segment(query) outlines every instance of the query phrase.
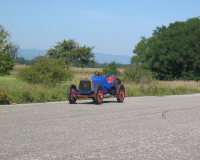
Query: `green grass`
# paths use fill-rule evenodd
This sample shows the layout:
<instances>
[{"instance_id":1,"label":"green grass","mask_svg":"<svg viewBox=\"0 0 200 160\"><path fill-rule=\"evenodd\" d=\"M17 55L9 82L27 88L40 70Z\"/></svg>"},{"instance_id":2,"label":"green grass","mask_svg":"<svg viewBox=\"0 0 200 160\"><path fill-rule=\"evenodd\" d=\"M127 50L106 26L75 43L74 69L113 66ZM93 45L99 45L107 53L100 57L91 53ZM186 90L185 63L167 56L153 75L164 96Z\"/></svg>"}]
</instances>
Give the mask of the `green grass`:
<instances>
[{"instance_id":1,"label":"green grass","mask_svg":"<svg viewBox=\"0 0 200 160\"><path fill-rule=\"evenodd\" d=\"M67 95L68 87L70 84L74 84L78 87L80 79L85 78L85 77L90 78L91 74L84 74L86 75L79 74L81 75L76 75L74 76L78 78L74 78L70 81L67 81L61 84L57 85L53 87L51 86L36 85L25 83L27 82L20 81L14 76L12 75L0 77L0 93L6 93L9 97L12 103L34 103L41 102L64 101L68 101ZM125 87L126 91L126 95L127 97L138 96L153 96L174 95L183 94L200 93L200 82L192 81L155 81L150 84L136 84L132 82L128 83L126 83L122 82Z\"/></svg>"},{"instance_id":2,"label":"green grass","mask_svg":"<svg viewBox=\"0 0 200 160\"><path fill-rule=\"evenodd\" d=\"M140 84L129 83L125 83L126 92L126 96L130 97L135 96L155 96L174 95L189 94L196 93L200 93L200 82L192 81L154 81L148 85Z\"/></svg>"},{"instance_id":3,"label":"green grass","mask_svg":"<svg viewBox=\"0 0 200 160\"><path fill-rule=\"evenodd\" d=\"M11 75L12 76L8 76L0 77L0 92L3 93L7 93L7 94L13 103L28 103L33 102L31 103L39 102L58 101L64 101L68 100L67 98L67 94L68 86L72 83L76 84L76 86L78 81L79 83L79 79L74 79L71 81L66 82L55 86L55 87L50 86L46 86L29 84L25 82L20 81L13 76Z\"/></svg>"}]
</instances>

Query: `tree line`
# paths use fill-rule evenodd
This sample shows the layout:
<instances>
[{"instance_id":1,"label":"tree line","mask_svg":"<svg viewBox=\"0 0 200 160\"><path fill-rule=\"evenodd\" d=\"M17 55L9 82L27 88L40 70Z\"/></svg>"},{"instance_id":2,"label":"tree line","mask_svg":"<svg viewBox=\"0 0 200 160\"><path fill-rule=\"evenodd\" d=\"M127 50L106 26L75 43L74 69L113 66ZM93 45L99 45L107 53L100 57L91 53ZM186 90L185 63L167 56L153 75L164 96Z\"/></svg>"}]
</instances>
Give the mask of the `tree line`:
<instances>
[{"instance_id":1,"label":"tree line","mask_svg":"<svg viewBox=\"0 0 200 160\"><path fill-rule=\"evenodd\" d=\"M36 60L40 58L44 56L39 56L37 57L33 58L35 59L28 60L23 57L18 57L14 59L15 64L24 65L33 65L38 61ZM85 65L85 68L104 68L110 64L111 63L104 62L106 63L98 63L96 60L95 63L90 63ZM117 63L116 62L117 68L124 68L129 66L129 64L125 64ZM81 67L81 64L79 63L72 63L72 66L75 67Z\"/></svg>"},{"instance_id":2,"label":"tree line","mask_svg":"<svg viewBox=\"0 0 200 160\"><path fill-rule=\"evenodd\" d=\"M147 69L153 73L153 76L160 80L178 80L176 79L185 80L200 80L200 18L198 17L189 19L185 22L180 22L170 23L168 27L164 26L158 27L154 30L151 37L147 38L143 36L140 41L135 47L133 51L134 55L131 59L131 63L137 65L141 65L145 69Z\"/></svg>"}]
</instances>

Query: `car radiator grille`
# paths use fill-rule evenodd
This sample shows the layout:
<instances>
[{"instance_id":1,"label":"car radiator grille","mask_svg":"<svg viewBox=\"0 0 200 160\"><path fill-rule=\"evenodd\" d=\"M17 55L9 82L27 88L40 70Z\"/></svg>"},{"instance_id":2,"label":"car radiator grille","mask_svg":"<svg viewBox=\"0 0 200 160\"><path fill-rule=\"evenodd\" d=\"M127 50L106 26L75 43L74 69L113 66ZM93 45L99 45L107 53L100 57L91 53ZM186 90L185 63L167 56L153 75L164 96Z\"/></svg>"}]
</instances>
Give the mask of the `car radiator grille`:
<instances>
[{"instance_id":1,"label":"car radiator grille","mask_svg":"<svg viewBox=\"0 0 200 160\"><path fill-rule=\"evenodd\" d=\"M87 80L89 81L80 81L79 88L80 91L83 92L87 92L91 90L91 81Z\"/></svg>"}]
</instances>

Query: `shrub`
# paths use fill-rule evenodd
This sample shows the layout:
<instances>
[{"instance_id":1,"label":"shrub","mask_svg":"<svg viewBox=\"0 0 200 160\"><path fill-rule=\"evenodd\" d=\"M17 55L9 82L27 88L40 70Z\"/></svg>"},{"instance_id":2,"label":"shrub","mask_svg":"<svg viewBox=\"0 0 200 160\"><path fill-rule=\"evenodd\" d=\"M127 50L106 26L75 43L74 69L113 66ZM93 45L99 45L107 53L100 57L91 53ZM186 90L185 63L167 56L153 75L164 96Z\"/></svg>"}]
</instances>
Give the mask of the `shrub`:
<instances>
[{"instance_id":1,"label":"shrub","mask_svg":"<svg viewBox=\"0 0 200 160\"><path fill-rule=\"evenodd\" d=\"M150 71L143 69L141 65L135 64L134 64L130 65L131 66L125 68L123 75L123 79L124 81L137 83L144 84L150 84L148 83L152 82L152 75Z\"/></svg>"},{"instance_id":2,"label":"shrub","mask_svg":"<svg viewBox=\"0 0 200 160\"><path fill-rule=\"evenodd\" d=\"M51 97L54 101L55 100L57 99L57 94L53 93L52 92Z\"/></svg>"},{"instance_id":3,"label":"shrub","mask_svg":"<svg viewBox=\"0 0 200 160\"><path fill-rule=\"evenodd\" d=\"M5 93L1 93L0 91L0 104L10 104L10 100L7 94Z\"/></svg>"},{"instance_id":4,"label":"shrub","mask_svg":"<svg viewBox=\"0 0 200 160\"><path fill-rule=\"evenodd\" d=\"M31 94L32 93L25 91L27 92L22 93L22 97L23 101L28 102L33 102L34 98Z\"/></svg>"},{"instance_id":5,"label":"shrub","mask_svg":"<svg viewBox=\"0 0 200 160\"><path fill-rule=\"evenodd\" d=\"M11 56L3 53L0 53L0 76L9 75L11 70L12 70L14 65L14 61Z\"/></svg>"},{"instance_id":6,"label":"shrub","mask_svg":"<svg viewBox=\"0 0 200 160\"><path fill-rule=\"evenodd\" d=\"M41 102L46 102L46 98L44 93L42 92L39 93L38 101Z\"/></svg>"},{"instance_id":7,"label":"shrub","mask_svg":"<svg viewBox=\"0 0 200 160\"><path fill-rule=\"evenodd\" d=\"M117 70L117 64L114 62L116 61L110 63L102 70L102 74L105 75L113 74L119 76L120 76L121 72L120 74L120 71Z\"/></svg>"},{"instance_id":8,"label":"shrub","mask_svg":"<svg viewBox=\"0 0 200 160\"><path fill-rule=\"evenodd\" d=\"M26 81L30 83L36 84L51 85L55 86L57 82L58 83L62 83L60 82L65 81L68 79L72 78L72 71L65 69L69 67L64 61L63 59L59 59L43 57L43 58L38 59L36 63L34 65L24 68L19 71L18 78L21 80Z\"/></svg>"}]
</instances>

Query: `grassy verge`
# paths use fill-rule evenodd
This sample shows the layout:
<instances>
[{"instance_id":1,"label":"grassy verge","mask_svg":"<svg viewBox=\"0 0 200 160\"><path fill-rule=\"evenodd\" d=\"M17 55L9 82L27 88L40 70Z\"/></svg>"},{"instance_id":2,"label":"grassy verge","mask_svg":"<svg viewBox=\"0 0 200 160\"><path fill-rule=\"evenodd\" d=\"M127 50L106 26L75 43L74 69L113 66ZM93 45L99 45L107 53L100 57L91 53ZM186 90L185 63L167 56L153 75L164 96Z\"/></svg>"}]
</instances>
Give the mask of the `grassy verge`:
<instances>
[{"instance_id":1,"label":"grassy verge","mask_svg":"<svg viewBox=\"0 0 200 160\"><path fill-rule=\"evenodd\" d=\"M144 84L137 85L133 83L125 83L126 92L126 96L130 96L128 97L135 96L155 96L174 95L189 94L196 93L200 93L200 82L192 81L155 81L148 85L142 85Z\"/></svg>"},{"instance_id":2,"label":"grassy verge","mask_svg":"<svg viewBox=\"0 0 200 160\"><path fill-rule=\"evenodd\" d=\"M6 93L9 97L11 99L12 103L32 103L39 102L58 101L64 101L68 100L67 98L67 94L68 86L72 83L78 85L79 79L75 78L71 81L69 81L65 83L63 83L54 87L50 86L35 85L29 84L25 82L20 81L13 76L11 75L12 76L8 76L0 77L0 92L2 93Z\"/></svg>"},{"instance_id":3,"label":"grassy verge","mask_svg":"<svg viewBox=\"0 0 200 160\"><path fill-rule=\"evenodd\" d=\"M72 69L74 73L74 78L70 81L65 82L54 87L51 86L35 85L20 81L14 76L17 75L18 71L21 67L27 67L25 66L16 66L12 73L12 75L8 76L0 77L0 93L6 93L9 97L12 103L34 103L38 102L59 101L68 101L67 94L68 86L71 84L75 84L78 88L79 84L79 81L84 78L90 78L96 70L100 71L103 69L95 68L89 68L85 69L85 73L83 76L81 68L74 68ZM125 86L126 92L126 97L139 96L153 96L174 95L183 94L200 93L200 82L192 81L154 81L148 85L144 84L127 83L123 82L121 83ZM124 71L120 70L122 72Z\"/></svg>"},{"instance_id":4,"label":"grassy verge","mask_svg":"<svg viewBox=\"0 0 200 160\"><path fill-rule=\"evenodd\" d=\"M7 94L13 103L34 103L38 102L59 101L67 101L67 94L68 86L73 83L74 84L78 87L79 81L83 77L80 76L82 75L75 75L80 77L81 77L81 78L73 78L73 80L63 83L54 87L50 87L39 85L32 85L25 82L20 81L13 76L11 75L12 76L8 76L0 77L0 92L3 93L7 93ZM153 96L174 95L183 94L200 93L200 82L190 81L155 81L148 85L142 85L131 83L123 83L125 87L126 91L126 95L127 97L136 96ZM90 75L85 75L84 78L89 78Z\"/></svg>"}]
</instances>

